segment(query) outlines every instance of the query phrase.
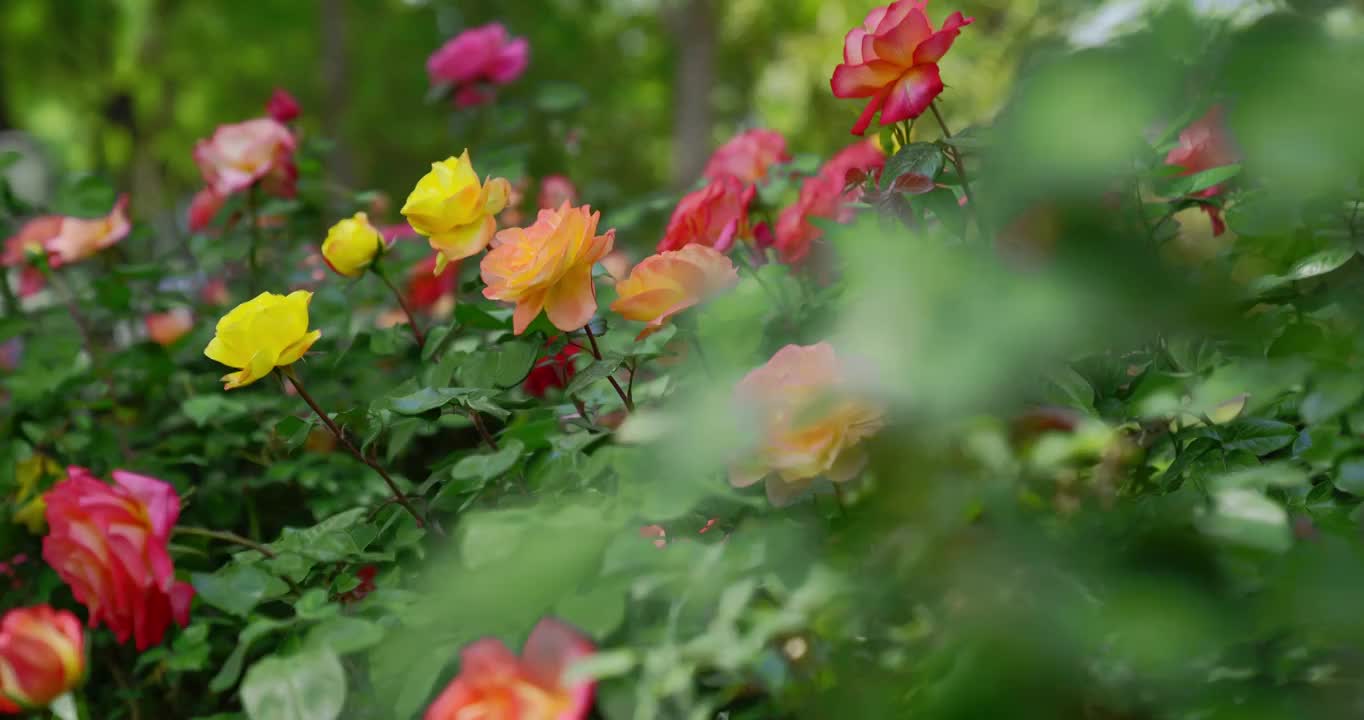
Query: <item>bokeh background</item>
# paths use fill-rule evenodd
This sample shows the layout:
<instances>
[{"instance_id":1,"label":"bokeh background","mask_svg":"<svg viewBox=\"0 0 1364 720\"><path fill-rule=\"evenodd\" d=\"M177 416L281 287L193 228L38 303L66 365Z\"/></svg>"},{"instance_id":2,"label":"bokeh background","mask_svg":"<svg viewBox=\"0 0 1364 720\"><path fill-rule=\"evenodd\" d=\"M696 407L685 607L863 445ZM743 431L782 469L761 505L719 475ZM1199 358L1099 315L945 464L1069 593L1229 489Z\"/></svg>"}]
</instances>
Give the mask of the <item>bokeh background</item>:
<instances>
[{"instance_id":1,"label":"bokeh background","mask_svg":"<svg viewBox=\"0 0 1364 720\"><path fill-rule=\"evenodd\" d=\"M861 106L832 98L827 77L839 59L842 35L874 5L870 0L256 0L237 2L192 0L6 0L0 6L0 130L23 129L23 138L8 135L0 146L30 145L46 162L20 167L20 186L44 198L57 176L95 172L130 192L136 215L178 217L200 182L190 151L218 125L260 115L272 88L285 88L302 101L302 131L334 141L324 159L326 176L339 197L347 190L378 189L400 201L429 163L471 146L483 171L524 178L563 173L580 185L584 199L625 221L642 219L639 236L622 238L628 246L650 247L677 190L693 183L710 151L739 128L767 125L786 134L795 153L825 155L850 141L845 129ZM989 119L1007 99L1014 78L1032 54L1059 47L1097 45L1141 28L1151 15L1182 4L1194 15L1231 17L1243 24L1286 4L1259 0L1109 0L965 0L950 7L929 7L935 22L957 7L978 20L943 63L949 121L958 126ZM424 60L460 29L496 20L531 42L532 58L528 75L502 91L497 104L452 114L448 100L430 96ZM1360 3L1297 2L1328 13L1343 33L1361 27Z\"/></svg>"}]
</instances>

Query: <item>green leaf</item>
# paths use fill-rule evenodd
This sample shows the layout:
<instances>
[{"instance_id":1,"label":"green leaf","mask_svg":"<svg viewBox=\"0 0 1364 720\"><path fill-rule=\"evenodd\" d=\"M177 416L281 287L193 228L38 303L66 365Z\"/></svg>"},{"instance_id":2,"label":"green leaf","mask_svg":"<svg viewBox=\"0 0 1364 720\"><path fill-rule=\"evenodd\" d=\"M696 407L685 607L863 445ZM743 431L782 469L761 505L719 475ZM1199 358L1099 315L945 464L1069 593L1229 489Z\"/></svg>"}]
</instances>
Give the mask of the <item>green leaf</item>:
<instances>
[{"instance_id":1,"label":"green leaf","mask_svg":"<svg viewBox=\"0 0 1364 720\"><path fill-rule=\"evenodd\" d=\"M1200 517L1198 524L1202 532L1230 543L1247 547L1275 552L1283 552L1291 548L1293 539L1287 513L1281 506L1254 489L1230 488L1218 491L1213 495L1214 507Z\"/></svg>"},{"instance_id":2,"label":"green leaf","mask_svg":"<svg viewBox=\"0 0 1364 720\"><path fill-rule=\"evenodd\" d=\"M520 384L527 376L538 358L541 348L538 343L515 341L506 343L494 349L473 353L459 369L462 385L473 388L498 389L508 389Z\"/></svg>"},{"instance_id":3,"label":"green leaf","mask_svg":"<svg viewBox=\"0 0 1364 720\"><path fill-rule=\"evenodd\" d=\"M192 573L191 581L199 598L210 605L238 617L244 617L263 600L281 596L289 590L287 584L256 566L233 563L212 574Z\"/></svg>"},{"instance_id":4,"label":"green leaf","mask_svg":"<svg viewBox=\"0 0 1364 720\"><path fill-rule=\"evenodd\" d=\"M1271 487L1286 488L1307 486L1309 481L1307 473L1299 468L1287 463L1272 463L1264 465L1235 470L1212 479L1210 486L1217 490L1240 488L1254 489L1262 492Z\"/></svg>"},{"instance_id":5,"label":"green leaf","mask_svg":"<svg viewBox=\"0 0 1364 720\"><path fill-rule=\"evenodd\" d=\"M256 640L270 633L294 624L295 620L277 620L266 618L255 618L239 633L237 645L211 681L209 687L214 692L224 692L236 683L241 674L246 655Z\"/></svg>"},{"instance_id":6,"label":"green leaf","mask_svg":"<svg viewBox=\"0 0 1364 720\"><path fill-rule=\"evenodd\" d=\"M1304 397L1299 407L1299 412L1305 423L1316 424L1331 419L1355 404L1364 396L1364 380L1355 374L1342 373L1328 376L1317 380L1312 391Z\"/></svg>"},{"instance_id":7,"label":"green leaf","mask_svg":"<svg viewBox=\"0 0 1364 720\"><path fill-rule=\"evenodd\" d=\"M593 384L606 378L618 370L621 364L621 359L608 357L600 361L594 361L583 369L579 370L567 387L564 392L570 395L580 393Z\"/></svg>"},{"instance_id":8,"label":"green leaf","mask_svg":"<svg viewBox=\"0 0 1364 720\"><path fill-rule=\"evenodd\" d=\"M304 444L309 436L313 425L311 419L307 420L294 416L287 416L275 425L273 430L275 435L283 440L287 448L293 450Z\"/></svg>"},{"instance_id":9,"label":"green leaf","mask_svg":"<svg viewBox=\"0 0 1364 720\"><path fill-rule=\"evenodd\" d=\"M599 640L608 636L624 621L626 610L625 592L622 588L607 584L601 584L562 600L555 607L555 615Z\"/></svg>"},{"instance_id":10,"label":"green leaf","mask_svg":"<svg viewBox=\"0 0 1364 720\"><path fill-rule=\"evenodd\" d=\"M411 394L390 400L390 406L394 412L405 415L419 415L433 409L442 407L458 399L466 397L478 391L472 388L452 387L439 388L425 387Z\"/></svg>"},{"instance_id":11,"label":"green leaf","mask_svg":"<svg viewBox=\"0 0 1364 720\"><path fill-rule=\"evenodd\" d=\"M947 231L955 235L964 235L966 228L966 216L963 208L960 204L956 195L952 190L940 187L926 194L913 198L912 202L922 203L927 210L937 217Z\"/></svg>"},{"instance_id":12,"label":"green leaf","mask_svg":"<svg viewBox=\"0 0 1364 720\"><path fill-rule=\"evenodd\" d=\"M1201 191L1219 184L1228 180L1240 173L1241 165L1229 165L1175 178L1170 182L1165 191L1164 195L1177 196L1187 195Z\"/></svg>"},{"instance_id":13,"label":"green leaf","mask_svg":"<svg viewBox=\"0 0 1364 720\"><path fill-rule=\"evenodd\" d=\"M1355 256L1356 252L1353 248L1345 247L1335 247L1320 251L1301 259L1289 270L1287 277L1296 281L1329 273L1343 266Z\"/></svg>"},{"instance_id":14,"label":"green leaf","mask_svg":"<svg viewBox=\"0 0 1364 720\"><path fill-rule=\"evenodd\" d=\"M217 425L245 414L248 410L247 406L241 402L230 398L222 394L195 395L181 404L181 410L196 426L201 428L211 424Z\"/></svg>"},{"instance_id":15,"label":"green leaf","mask_svg":"<svg viewBox=\"0 0 1364 720\"><path fill-rule=\"evenodd\" d=\"M931 180L936 178L943 166L943 153L941 147L935 143L918 142L909 144L903 147L887 160L881 176L880 187L882 191L889 190L901 176L909 174L920 175Z\"/></svg>"},{"instance_id":16,"label":"green leaf","mask_svg":"<svg viewBox=\"0 0 1364 720\"><path fill-rule=\"evenodd\" d=\"M1356 496L1364 497L1364 458L1353 458L1341 462L1334 480L1334 486L1338 489Z\"/></svg>"},{"instance_id":17,"label":"green leaf","mask_svg":"<svg viewBox=\"0 0 1364 720\"><path fill-rule=\"evenodd\" d=\"M1220 435L1223 447L1229 450L1243 450L1258 456L1263 456L1290 445L1297 438L1297 431L1292 425L1280 421L1258 418L1242 418L1223 427Z\"/></svg>"},{"instance_id":18,"label":"green leaf","mask_svg":"<svg viewBox=\"0 0 1364 720\"><path fill-rule=\"evenodd\" d=\"M305 641L305 645L325 647L339 655L349 654L370 648L380 643L385 635L383 628L376 622L356 617L338 616L323 621L310 630Z\"/></svg>"},{"instance_id":19,"label":"green leaf","mask_svg":"<svg viewBox=\"0 0 1364 720\"><path fill-rule=\"evenodd\" d=\"M513 439L503 443L501 448L496 453L474 455L465 457L455 464L451 472L452 478L456 480L473 480L488 481L500 476L514 465L524 452L524 445L518 440Z\"/></svg>"},{"instance_id":20,"label":"green leaf","mask_svg":"<svg viewBox=\"0 0 1364 720\"><path fill-rule=\"evenodd\" d=\"M334 720L340 716L346 696L346 679L345 672L336 654L326 647L314 647L290 656L272 656L257 662L247 673L239 693L248 717L252 720Z\"/></svg>"}]
</instances>

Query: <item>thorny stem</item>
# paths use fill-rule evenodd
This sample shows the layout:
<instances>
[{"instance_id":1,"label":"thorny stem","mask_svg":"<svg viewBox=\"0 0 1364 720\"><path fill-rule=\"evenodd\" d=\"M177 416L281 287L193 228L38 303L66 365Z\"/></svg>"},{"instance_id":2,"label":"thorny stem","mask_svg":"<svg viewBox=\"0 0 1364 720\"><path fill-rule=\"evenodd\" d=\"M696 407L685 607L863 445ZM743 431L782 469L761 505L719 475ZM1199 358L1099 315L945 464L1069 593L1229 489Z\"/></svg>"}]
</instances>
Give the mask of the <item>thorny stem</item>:
<instances>
[{"instance_id":1,"label":"thorny stem","mask_svg":"<svg viewBox=\"0 0 1364 720\"><path fill-rule=\"evenodd\" d=\"M970 187L969 180L964 164L961 159L958 149L951 145L949 154L957 170L962 182L962 188L968 204L979 228L984 232L984 228L980 219L980 208L976 205L974 197ZM937 107L936 102L932 102L930 108L946 139L950 140L953 137Z\"/></svg>"},{"instance_id":2,"label":"thorny stem","mask_svg":"<svg viewBox=\"0 0 1364 720\"><path fill-rule=\"evenodd\" d=\"M408 324L419 348L425 350L425 337L418 324L416 317L410 308L399 289L394 285L377 260L373 266L375 273L393 294L399 306L408 319Z\"/></svg>"},{"instance_id":3,"label":"thorny stem","mask_svg":"<svg viewBox=\"0 0 1364 720\"><path fill-rule=\"evenodd\" d=\"M618 382L613 375L607 375L607 379L610 383L624 404L628 412L634 412L635 408L632 400ZM603 360L597 341L589 323L583 328L590 342L592 354L599 362Z\"/></svg>"},{"instance_id":4,"label":"thorny stem","mask_svg":"<svg viewBox=\"0 0 1364 720\"><path fill-rule=\"evenodd\" d=\"M483 442L495 453L499 450L498 446L494 439L488 430L481 414L476 410L470 408L468 414L469 417Z\"/></svg>"},{"instance_id":5,"label":"thorny stem","mask_svg":"<svg viewBox=\"0 0 1364 720\"><path fill-rule=\"evenodd\" d=\"M234 544L257 551L267 558L276 558L276 553L267 546L231 532L213 530L204 528L185 526L176 526L173 534L198 536Z\"/></svg>"},{"instance_id":6,"label":"thorny stem","mask_svg":"<svg viewBox=\"0 0 1364 720\"><path fill-rule=\"evenodd\" d=\"M419 528L424 528L426 523L389 474L375 461L368 458L353 445L341 429L319 406L305 389L291 368L281 369L276 368L276 372L289 381L303 400L323 422L331 432L353 457L371 468L380 475L393 494L393 499L411 515Z\"/></svg>"}]
</instances>

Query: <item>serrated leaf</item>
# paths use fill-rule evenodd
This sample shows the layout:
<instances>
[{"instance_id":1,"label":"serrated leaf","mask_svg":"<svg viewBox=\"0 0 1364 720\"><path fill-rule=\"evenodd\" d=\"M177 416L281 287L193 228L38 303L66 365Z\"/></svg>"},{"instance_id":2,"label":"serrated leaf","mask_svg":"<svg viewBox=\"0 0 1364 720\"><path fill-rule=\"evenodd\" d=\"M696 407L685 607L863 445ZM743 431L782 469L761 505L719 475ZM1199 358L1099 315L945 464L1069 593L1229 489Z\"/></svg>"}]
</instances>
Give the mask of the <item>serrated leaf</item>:
<instances>
[{"instance_id":1,"label":"serrated leaf","mask_svg":"<svg viewBox=\"0 0 1364 720\"><path fill-rule=\"evenodd\" d=\"M888 191L901 176L911 174L922 176L931 181L937 177L943 166L943 153L941 147L935 143L909 143L887 159L880 181L880 190Z\"/></svg>"},{"instance_id":2,"label":"serrated leaf","mask_svg":"<svg viewBox=\"0 0 1364 720\"><path fill-rule=\"evenodd\" d=\"M1284 508L1255 490L1240 488L1219 490L1213 497L1214 507L1199 518L1198 526L1202 532L1234 544L1275 552L1283 552L1291 548L1293 539L1287 513Z\"/></svg>"}]
</instances>

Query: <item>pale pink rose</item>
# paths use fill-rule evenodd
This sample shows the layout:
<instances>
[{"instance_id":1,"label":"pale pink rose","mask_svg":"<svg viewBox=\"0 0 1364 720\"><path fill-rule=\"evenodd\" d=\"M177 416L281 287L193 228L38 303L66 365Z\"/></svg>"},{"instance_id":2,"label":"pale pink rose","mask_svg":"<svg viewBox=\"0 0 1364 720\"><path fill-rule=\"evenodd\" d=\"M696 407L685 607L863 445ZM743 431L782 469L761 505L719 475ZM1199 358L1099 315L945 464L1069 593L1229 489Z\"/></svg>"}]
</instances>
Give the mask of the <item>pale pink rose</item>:
<instances>
[{"instance_id":1,"label":"pale pink rose","mask_svg":"<svg viewBox=\"0 0 1364 720\"><path fill-rule=\"evenodd\" d=\"M199 141L194 150L194 158L207 185L219 195L224 196L245 190L259 182L265 190L277 195L288 197L293 195L297 172L293 159L297 141L287 127L272 118L258 118L239 123L219 126L210 139Z\"/></svg>"}]
</instances>

